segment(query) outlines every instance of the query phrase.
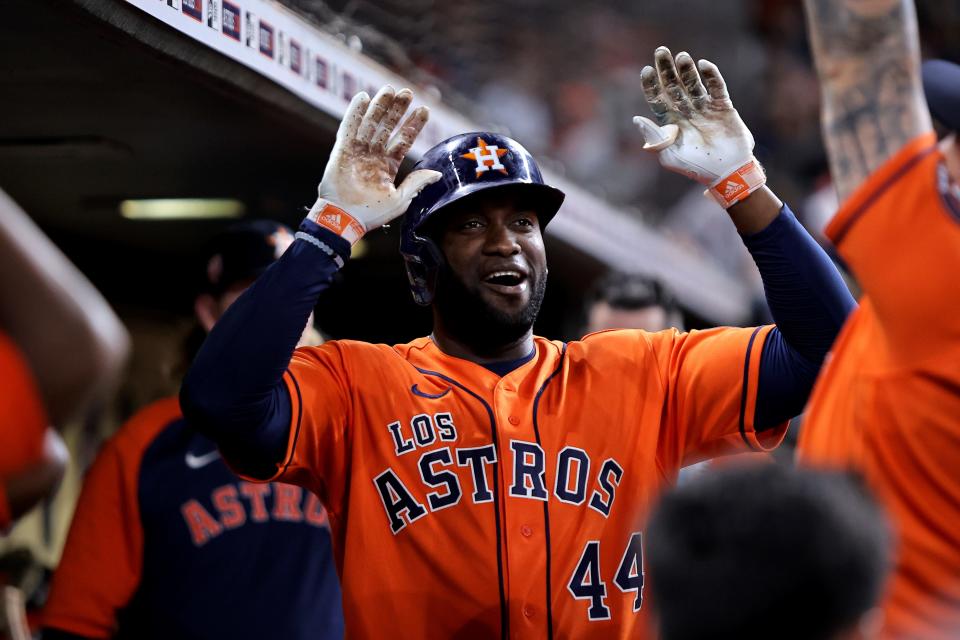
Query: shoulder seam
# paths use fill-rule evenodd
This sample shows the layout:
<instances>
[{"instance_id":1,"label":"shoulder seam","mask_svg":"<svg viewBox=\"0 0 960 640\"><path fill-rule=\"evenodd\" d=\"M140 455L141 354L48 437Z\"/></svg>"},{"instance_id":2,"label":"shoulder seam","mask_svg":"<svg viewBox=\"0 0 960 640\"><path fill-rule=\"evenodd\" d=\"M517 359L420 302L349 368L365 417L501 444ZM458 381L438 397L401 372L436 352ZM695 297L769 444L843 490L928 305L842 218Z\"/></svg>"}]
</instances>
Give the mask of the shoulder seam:
<instances>
[{"instance_id":1,"label":"shoulder seam","mask_svg":"<svg viewBox=\"0 0 960 640\"><path fill-rule=\"evenodd\" d=\"M892 186L898 183L919 164L931 154L938 150L938 143L934 143L919 150L912 156L901 164L883 183L879 185L863 199L861 203L840 221L838 227L831 235L833 244L839 246L853 227L863 216L877 200L887 193Z\"/></svg>"},{"instance_id":2,"label":"shoulder seam","mask_svg":"<svg viewBox=\"0 0 960 640\"><path fill-rule=\"evenodd\" d=\"M157 400L145 406L128 418L108 441L124 440L133 443L145 450L149 445L169 424L178 419L182 419L179 402L175 395Z\"/></svg>"}]
</instances>

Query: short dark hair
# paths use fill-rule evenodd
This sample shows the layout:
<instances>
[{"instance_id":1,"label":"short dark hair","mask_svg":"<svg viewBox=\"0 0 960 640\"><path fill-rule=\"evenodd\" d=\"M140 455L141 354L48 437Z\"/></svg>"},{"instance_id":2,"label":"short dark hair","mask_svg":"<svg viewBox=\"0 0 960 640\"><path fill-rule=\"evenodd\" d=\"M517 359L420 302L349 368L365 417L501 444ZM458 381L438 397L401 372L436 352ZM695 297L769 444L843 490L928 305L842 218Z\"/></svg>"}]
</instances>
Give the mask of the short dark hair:
<instances>
[{"instance_id":1,"label":"short dark hair","mask_svg":"<svg viewBox=\"0 0 960 640\"><path fill-rule=\"evenodd\" d=\"M650 516L645 541L653 604L658 613L662 640L695 640L711 638L802 640L825 639L853 625L876 604L889 566L890 530L882 513L861 482L849 475L795 469L782 465L770 464L722 470L701 476L667 493Z\"/></svg>"},{"instance_id":2,"label":"short dark hair","mask_svg":"<svg viewBox=\"0 0 960 640\"><path fill-rule=\"evenodd\" d=\"M620 272L610 272L601 278L593 285L587 298L589 308L601 300L614 309L633 310L641 309L652 306L659 306L665 309L668 313L675 310L676 304L672 295L658 280L643 275Z\"/></svg>"}]
</instances>

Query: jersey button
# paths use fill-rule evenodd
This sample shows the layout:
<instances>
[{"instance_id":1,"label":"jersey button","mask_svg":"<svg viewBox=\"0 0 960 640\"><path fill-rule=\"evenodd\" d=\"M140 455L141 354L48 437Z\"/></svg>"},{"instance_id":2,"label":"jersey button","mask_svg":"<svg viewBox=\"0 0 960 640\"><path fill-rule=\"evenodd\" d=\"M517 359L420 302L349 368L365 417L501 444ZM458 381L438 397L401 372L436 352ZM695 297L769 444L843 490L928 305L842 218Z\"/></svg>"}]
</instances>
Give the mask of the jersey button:
<instances>
[{"instance_id":1,"label":"jersey button","mask_svg":"<svg viewBox=\"0 0 960 640\"><path fill-rule=\"evenodd\" d=\"M519 424L521 420L516 416L512 415L508 417L508 421L513 425L515 426Z\"/></svg>"},{"instance_id":2,"label":"jersey button","mask_svg":"<svg viewBox=\"0 0 960 640\"><path fill-rule=\"evenodd\" d=\"M528 538L532 536L533 532L533 528L526 524L521 526L521 533L523 536Z\"/></svg>"},{"instance_id":3,"label":"jersey button","mask_svg":"<svg viewBox=\"0 0 960 640\"><path fill-rule=\"evenodd\" d=\"M533 608L529 605L524 605L523 610L524 617L525 616L529 618L533 617L534 613L534 612Z\"/></svg>"}]
</instances>

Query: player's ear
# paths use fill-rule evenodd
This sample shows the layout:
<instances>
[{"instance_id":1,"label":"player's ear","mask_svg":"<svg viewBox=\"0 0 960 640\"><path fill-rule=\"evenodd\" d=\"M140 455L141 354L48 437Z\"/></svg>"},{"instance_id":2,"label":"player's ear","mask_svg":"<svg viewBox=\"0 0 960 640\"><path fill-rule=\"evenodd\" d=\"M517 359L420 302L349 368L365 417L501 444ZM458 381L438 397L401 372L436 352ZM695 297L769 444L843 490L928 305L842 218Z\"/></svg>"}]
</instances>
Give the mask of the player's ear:
<instances>
[{"instance_id":1,"label":"player's ear","mask_svg":"<svg viewBox=\"0 0 960 640\"><path fill-rule=\"evenodd\" d=\"M219 304L216 298L209 294L204 293L197 296L194 305L195 316L200 324L206 332L210 331L216 322L219 316Z\"/></svg>"}]
</instances>

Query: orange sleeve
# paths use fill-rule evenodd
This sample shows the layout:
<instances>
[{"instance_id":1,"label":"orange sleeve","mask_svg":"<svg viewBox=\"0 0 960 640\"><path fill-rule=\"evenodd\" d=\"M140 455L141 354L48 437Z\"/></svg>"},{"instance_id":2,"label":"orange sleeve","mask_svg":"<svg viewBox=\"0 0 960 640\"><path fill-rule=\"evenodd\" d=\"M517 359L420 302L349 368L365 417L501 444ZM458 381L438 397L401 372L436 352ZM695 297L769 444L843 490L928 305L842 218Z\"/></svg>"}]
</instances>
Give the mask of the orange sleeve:
<instances>
[{"instance_id":1,"label":"orange sleeve","mask_svg":"<svg viewBox=\"0 0 960 640\"><path fill-rule=\"evenodd\" d=\"M158 433L180 414L177 398L169 398L152 404L135 415L103 447L86 476L61 559L53 578L50 595L43 613L43 625L87 637L105 638L113 636L118 611L128 604L140 583L143 552L143 535L138 498L140 465L143 454Z\"/></svg>"},{"instance_id":2,"label":"orange sleeve","mask_svg":"<svg viewBox=\"0 0 960 640\"><path fill-rule=\"evenodd\" d=\"M44 436L48 423L39 393L31 371L17 348L9 338L0 333L0 378L2 385L0 392L0 480L17 473L38 460L42 456Z\"/></svg>"},{"instance_id":3,"label":"orange sleeve","mask_svg":"<svg viewBox=\"0 0 960 640\"><path fill-rule=\"evenodd\" d=\"M345 477L345 464L346 456L344 442L350 422L351 397L344 345L341 341L330 341L318 347L299 348L295 351L284 377L291 402L292 415L287 451L275 475L267 479L248 478L257 482L282 481L302 486L318 495L332 514L339 513L339 487L331 484L328 479Z\"/></svg>"},{"instance_id":4,"label":"orange sleeve","mask_svg":"<svg viewBox=\"0 0 960 640\"><path fill-rule=\"evenodd\" d=\"M670 467L680 466L740 450L767 451L779 445L786 433L787 422L757 434L754 428L760 361L764 343L773 325L753 328L720 328L682 333L672 330L647 335L655 354L665 394L660 453L661 459Z\"/></svg>"},{"instance_id":5,"label":"orange sleeve","mask_svg":"<svg viewBox=\"0 0 960 640\"><path fill-rule=\"evenodd\" d=\"M956 314L957 274L960 270L960 191L950 179L933 132L915 138L866 180L846 202L827 228L828 235L856 276L873 306L882 331L889 337L891 350L915 358L933 354L920 352L940 349L931 336L960 334L960 315Z\"/></svg>"}]
</instances>

